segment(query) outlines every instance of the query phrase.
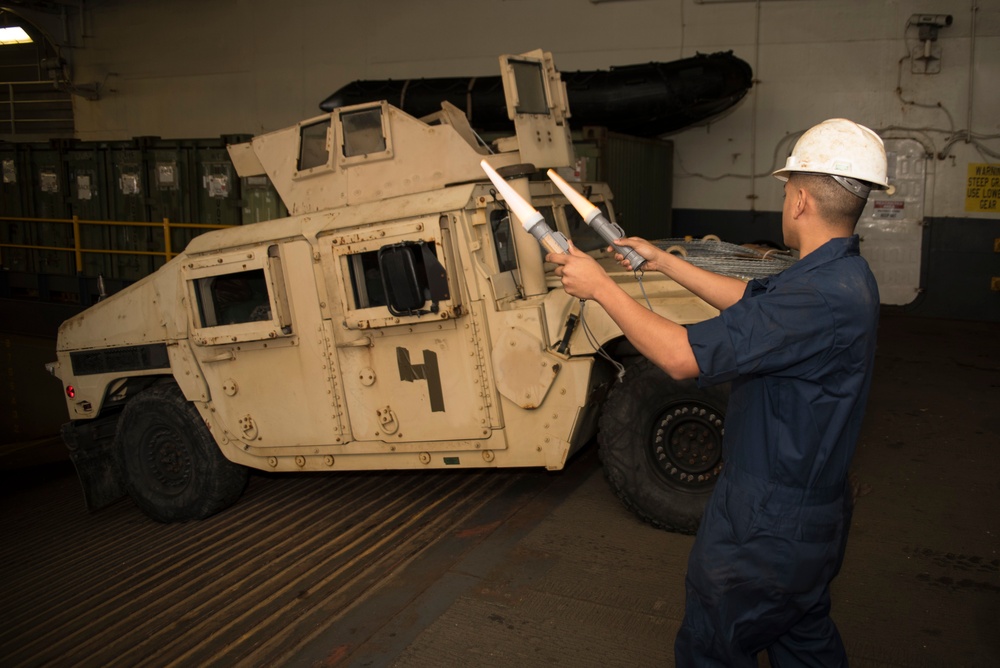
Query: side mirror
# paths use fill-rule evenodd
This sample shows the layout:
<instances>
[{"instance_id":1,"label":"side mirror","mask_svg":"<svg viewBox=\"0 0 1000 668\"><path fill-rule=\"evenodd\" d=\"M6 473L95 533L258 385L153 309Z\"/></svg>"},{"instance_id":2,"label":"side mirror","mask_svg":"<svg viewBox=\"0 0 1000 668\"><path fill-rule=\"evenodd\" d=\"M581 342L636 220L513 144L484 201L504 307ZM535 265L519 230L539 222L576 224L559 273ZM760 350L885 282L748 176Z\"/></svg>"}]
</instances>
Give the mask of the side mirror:
<instances>
[{"instance_id":1,"label":"side mirror","mask_svg":"<svg viewBox=\"0 0 1000 668\"><path fill-rule=\"evenodd\" d=\"M450 298L447 282L446 271L434 253L433 244L422 241L409 241L382 247L378 252L378 261L379 269L386 292L387 306L393 316L408 316L439 312L439 302ZM424 307L430 301L429 310Z\"/></svg>"}]
</instances>

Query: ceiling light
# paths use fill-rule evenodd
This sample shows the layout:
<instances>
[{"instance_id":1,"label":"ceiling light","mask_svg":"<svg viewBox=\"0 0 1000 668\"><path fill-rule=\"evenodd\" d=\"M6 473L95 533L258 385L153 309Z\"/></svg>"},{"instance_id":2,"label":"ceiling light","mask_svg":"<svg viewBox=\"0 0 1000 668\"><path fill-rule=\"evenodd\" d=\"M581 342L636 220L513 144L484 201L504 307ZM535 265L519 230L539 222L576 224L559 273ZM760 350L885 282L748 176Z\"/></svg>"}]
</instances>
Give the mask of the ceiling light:
<instances>
[{"instance_id":1,"label":"ceiling light","mask_svg":"<svg viewBox=\"0 0 1000 668\"><path fill-rule=\"evenodd\" d=\"M33 41L29 35L20 27L16 26L14 27L8 27L0 28L0 44L21 44L30 43Z\"/></svg>"}]
</instances>

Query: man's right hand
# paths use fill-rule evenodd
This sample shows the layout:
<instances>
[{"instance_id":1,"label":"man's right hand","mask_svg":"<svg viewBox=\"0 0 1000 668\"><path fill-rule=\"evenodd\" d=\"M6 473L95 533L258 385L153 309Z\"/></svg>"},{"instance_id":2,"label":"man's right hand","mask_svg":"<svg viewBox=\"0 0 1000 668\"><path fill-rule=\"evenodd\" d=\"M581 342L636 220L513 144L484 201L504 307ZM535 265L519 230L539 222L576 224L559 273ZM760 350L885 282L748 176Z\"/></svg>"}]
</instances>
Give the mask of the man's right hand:
<instances>
[{"instance_id":1,"label":"man's right hand","mask_svg":"<svg viewBox=\"0 0 1000 668\"><path fill-rule=\"evenodd\" d=\"M615 241L615 245L630 248L634 250L647 261L642 269L645 271L653 270L662 271L662 266L656 261L660 258L663 251L646 240L639 237L627 237ZM615 259L625 268L631 271L634 270L630 263L622 254L615 252L613 246L608 246L607 251L614 254Z\"/></svg>"}]
</instances>

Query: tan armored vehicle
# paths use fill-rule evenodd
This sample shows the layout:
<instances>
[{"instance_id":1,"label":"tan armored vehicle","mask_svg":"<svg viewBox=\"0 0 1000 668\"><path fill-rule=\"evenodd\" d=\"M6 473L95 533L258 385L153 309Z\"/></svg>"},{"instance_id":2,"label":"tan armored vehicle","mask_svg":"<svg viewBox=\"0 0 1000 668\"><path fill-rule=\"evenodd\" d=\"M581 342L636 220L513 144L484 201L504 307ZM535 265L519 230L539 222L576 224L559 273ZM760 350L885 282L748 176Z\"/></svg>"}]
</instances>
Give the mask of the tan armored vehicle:
<instances>
[{"instance_id":1,"label":"tan armored vehicle","mask_svg":"<svg viewBox=\"0 0 1000 668\"><path fill-rule=\"evenodd\" d=\"M564 86L548 52L500 58L508 110L517 134L485 145L458 109L447 103L432 117L413 118L385 102L352 105L229 148L240 176L268 175L292 215L278 220L203 234L158 271L61 325L57 360L48 367L63 382L71 421L62 430L92 509L129 493L144 512L161 522L206 517L238 500L250 468L280 472L541 466L556 471L597 432L604 466L615 492L640 516L663 528L693 532L720 467L725 394L675 382L637 355L597 304L583 305L562 290L535 239L521 228L479 165L484 158L561 233L601 259L626 290L676 322L693 324L717 312L671 281L649 276L643 286L603 252L605 246L543 173L574 162ZM611 194L604 184L577 184L612 222Z\"/></svg>"}]
</instances>

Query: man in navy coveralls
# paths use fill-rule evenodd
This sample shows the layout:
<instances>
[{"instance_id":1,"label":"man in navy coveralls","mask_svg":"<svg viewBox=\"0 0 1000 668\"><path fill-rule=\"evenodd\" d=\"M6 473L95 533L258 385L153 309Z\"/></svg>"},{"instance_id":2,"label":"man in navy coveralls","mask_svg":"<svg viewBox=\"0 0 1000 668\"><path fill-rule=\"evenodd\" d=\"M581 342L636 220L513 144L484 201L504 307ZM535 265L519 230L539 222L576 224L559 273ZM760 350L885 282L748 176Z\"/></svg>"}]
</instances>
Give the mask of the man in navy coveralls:
<instances>
[{"instance_id":1,"label":"man in navy coveralls","mask_svg":"<svg viewBox=\"0 0 1000 668\"><path fill-rule=\"evenodd\" d=\"M548 255L569 294L600 303L639 351L675 379L696 378L701 386L732 381L723 448L725 465L704 514L688 563L686 614L674 645L677 666L757 667L756 653L766 650L772 666L847 666L843 643L830 615L829 585L841 566L851 518L852 499L847 480L869 390L879 310L878 289L853 232L871 189L887 189L885 153L881 139L871 130L844 119L831 119L811 128L798 140L784 168L773 174L785 182L782 227L785 244L799 251L800 260L780 274L747 283L700 269L636 237L619 241L647 259L644 271L660 271L720 310L720 316L685 328L650 311L624 293L593 259L573 247L569 255Z\"/></svg>"}]
</instances>

